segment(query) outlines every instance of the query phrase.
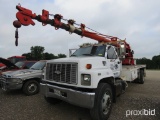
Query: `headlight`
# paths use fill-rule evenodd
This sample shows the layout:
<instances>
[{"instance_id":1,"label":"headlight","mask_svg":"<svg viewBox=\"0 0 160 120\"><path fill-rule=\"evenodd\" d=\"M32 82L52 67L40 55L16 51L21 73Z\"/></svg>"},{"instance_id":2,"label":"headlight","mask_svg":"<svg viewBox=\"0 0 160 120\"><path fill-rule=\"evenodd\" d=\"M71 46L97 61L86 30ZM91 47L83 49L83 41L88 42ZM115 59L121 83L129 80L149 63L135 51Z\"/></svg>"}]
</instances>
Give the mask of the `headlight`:
<instances>
[{"instance_id":1,"label":"headlight","mask_svg":"<svg viewBox=\"0 0 160 120\"><path fill-rule=\"evenodd\" d=\"M22 80L18 78L11 78L7 79L7 82L11 82L18 83L22 83Z\"/></svg>"},{"instance_id":2,"label":"headlight","mask_svg":"<svg viewBox=\"0 0 160 120\"><path fill-rule=\"evenodd\" d=\"M87 86L91 85L91 75L89 74L82 74L81 77L81 85L86 85Z\"/></svg>"}]
</instances>

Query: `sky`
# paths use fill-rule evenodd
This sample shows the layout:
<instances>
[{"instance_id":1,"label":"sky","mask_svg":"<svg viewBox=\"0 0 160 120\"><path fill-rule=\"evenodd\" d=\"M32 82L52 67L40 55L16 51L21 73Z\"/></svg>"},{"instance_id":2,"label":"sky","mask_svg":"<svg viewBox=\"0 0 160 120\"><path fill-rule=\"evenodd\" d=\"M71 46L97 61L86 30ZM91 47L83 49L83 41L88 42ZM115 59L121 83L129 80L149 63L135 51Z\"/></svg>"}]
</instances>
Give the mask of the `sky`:
<instances>
[{"instance_id":1,"label":"sky","mask_svg":"<svg viewBox=\"0 0 160 120\"><path fill-rule=\"evenodd\" d=\"M31 46L43 46L46 52L56 55L60 53L68 55L69 49L78 48L80 44L87 43L96 43L97 41L87 38L79 36L75 34L70 34L66 31L61 29L55 30L55 28L49 25L43 27L42 24L34 20L35 26L30 25L28 26L22 26L19 30L19 44L16 48L15 43L15 30L16 30L13 26L13 21L16 20L16 14L18 11L15 6L19 4L23 7L31 10L32 12L38 14L36 15L42 14L42 9L48 10L50 14L60 14L66 19L73 19L79 24L83 23L88 27L97 31L104 34L117 37L121 39L126 39L126 40L134 51L134 58L140 58L145 57L150 59L156 55L160 55L160 0L0 0L0 57L6 58L12 56L19 55L30 52ZM50 16L49 18L51 19L54 17Z\"/></svg>"}]
</instances>

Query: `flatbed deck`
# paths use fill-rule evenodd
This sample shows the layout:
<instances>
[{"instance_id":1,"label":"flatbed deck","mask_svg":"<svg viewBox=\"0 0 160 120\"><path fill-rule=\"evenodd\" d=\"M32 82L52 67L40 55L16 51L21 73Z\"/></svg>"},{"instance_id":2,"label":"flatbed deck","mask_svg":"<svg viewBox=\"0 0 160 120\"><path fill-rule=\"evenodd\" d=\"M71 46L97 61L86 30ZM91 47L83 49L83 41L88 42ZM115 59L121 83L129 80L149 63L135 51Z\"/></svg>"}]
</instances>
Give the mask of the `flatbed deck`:
<instances>
[{"instance_id":1,"label":"flatbed deck","mask_svg":"<svg viewBox=\"0 0 160 120\"><path fill-rule=\"evenodd\" d=\"M123 65L122 68L121 75L120 75L122 79L126 81L131 81L129 82L133 81L139 77L139 74L140 70L144 70L144 74L145 76L146 65Z\"/></svg>"}]
</instances>

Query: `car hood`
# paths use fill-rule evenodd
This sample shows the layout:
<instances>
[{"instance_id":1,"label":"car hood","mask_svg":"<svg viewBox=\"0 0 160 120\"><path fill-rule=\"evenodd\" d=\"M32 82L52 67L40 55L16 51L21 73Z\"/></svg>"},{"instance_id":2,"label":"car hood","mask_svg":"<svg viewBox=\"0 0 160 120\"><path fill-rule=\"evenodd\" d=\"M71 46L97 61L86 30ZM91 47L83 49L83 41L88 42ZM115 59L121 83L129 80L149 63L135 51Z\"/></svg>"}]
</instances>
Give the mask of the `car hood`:
<instances>
[{"instance_id":1,"label":"car hood","mask_svg":"<svg viewBox=\"0 0 160 120\"><path fill-rule=\"evenodd\" d=\"M17 69L18 67L14 64L12 63L8 60L0 57L0 62L7 66L9 68L13 68Z\"/></svg>"},{"instance_id":2,"label":"car hood","mask_svg":"<svg viewBox=\"0 0 160 120\"><path fill-rule=\"evenodd\" d=\"M9 78L13 77L14 78L15 77L22 76L26 75L25 76L27 75L39 73L42 73L42 70L37 70L27 69L23 69L23 70L9 71L1 73L3 74L1 75Z\"/></svg>"}]
</instances>

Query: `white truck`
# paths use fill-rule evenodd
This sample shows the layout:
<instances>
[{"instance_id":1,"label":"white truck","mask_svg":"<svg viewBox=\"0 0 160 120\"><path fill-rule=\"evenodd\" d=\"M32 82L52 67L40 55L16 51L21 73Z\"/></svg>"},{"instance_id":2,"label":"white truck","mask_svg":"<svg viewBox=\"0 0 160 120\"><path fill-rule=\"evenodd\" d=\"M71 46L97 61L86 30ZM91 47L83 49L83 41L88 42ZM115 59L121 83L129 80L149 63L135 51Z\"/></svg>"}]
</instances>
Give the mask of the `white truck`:
<instances>
[{"instance_id":1,"label":"white truck","mask_svg":"<svg viewBox=\"0 0 160 120\"><path fill-rule=\"evenodd\" d=\"M146 65L136 65L136 64L133 58L133 52L130 47L125 40L121 40L115 37L99 34L101 33L90 32L85 29L85 25L81 23L80 28L75 27L75 21L69 19L67 24L61 22L62 16L58 14L54 15L54 19L49 19L49 11L43 10L41 15L32 14L32 11L22 7L18 5L16 7L19 11L16 16L18 20L14 21L14 26L18 29L21 25L21 24L26 26L31 24L34 25L33 19L37 20L44 25L49 24L53 26L57 29L60 28L70 32L71 33L75 33L79 35L91 38L99 42L96 44L85 44L81 45L79 49L72 53L72 50L70 50L70 57L48 61L45 69L44 78L40 84L41 88L47 102L55 103L62 100L72 104L90 109L92 119L99 120L104 120L108 119L111 112L113 102L116 102L116 97L120 95L125 92L127 86L127 82L137 81L143 85L144 81ZM16 45L18 45L18 30L16 30Z\"/></svg>"},{"instance_id":2,"label":"white truck","mask_svg":"<svg viewBox=\"0 0 160 120\"><path fill-rule=\"evenodd\" d=\"M144 83L145 66L139 65L141 66L135 65L129 65L123 66L121 61L118 56L114 46L110 45L102 45L96 44L98 45L93 45L82 47L77 50L68 58L59 59L48 62L46 67L45 76L41 84L41 90L44 94L46 100L53 103L62 100L68 102L72 104L91 109L91 115L93 119L100 120L104 120L108 118L111 111L112 106L112 102L116 102L116 97L125 92L126 87L127 85L126 81L132 81L136 80L140 83Z\"/></svg>"}]
</instances>

